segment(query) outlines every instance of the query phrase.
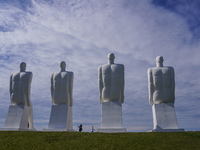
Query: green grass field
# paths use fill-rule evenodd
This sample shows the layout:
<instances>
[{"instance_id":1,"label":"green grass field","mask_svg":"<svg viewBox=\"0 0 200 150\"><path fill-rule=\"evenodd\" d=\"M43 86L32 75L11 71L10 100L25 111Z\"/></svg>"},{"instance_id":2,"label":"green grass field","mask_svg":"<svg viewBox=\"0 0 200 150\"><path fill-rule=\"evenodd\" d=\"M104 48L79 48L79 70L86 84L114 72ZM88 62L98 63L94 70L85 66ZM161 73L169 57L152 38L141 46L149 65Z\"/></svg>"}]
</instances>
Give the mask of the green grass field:
<instances>
[{"instance_id":1,"label":"green grass field","mask_svg":"<svg viewBox=\"0 0 200 150\"><path fill-rule=\"evenodd\" d=\"M131 150L200 150L200 132L190 132L168 133L91 133L81 132L83 133L75 132L31 132L9 131L0 131L0 150L22 150L39 149L43 149L68 150L66 149L73 150Z\"/></svg>"}]
</instances>

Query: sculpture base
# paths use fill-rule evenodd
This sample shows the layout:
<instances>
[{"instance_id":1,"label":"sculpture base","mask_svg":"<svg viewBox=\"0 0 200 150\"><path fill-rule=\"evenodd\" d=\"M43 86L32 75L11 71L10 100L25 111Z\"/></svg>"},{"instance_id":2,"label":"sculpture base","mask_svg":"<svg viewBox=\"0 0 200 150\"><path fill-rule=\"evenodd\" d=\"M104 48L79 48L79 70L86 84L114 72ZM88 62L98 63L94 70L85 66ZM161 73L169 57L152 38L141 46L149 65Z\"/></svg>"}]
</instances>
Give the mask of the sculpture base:
<instances>
[{"instance_id":1,"label":"sculpture base","mask_svg":"<svg viewBox=\"0 0 200 150\"><path fill-rule=\"evenodd\" d=\"M103 102L102 105L102 113L101 120L102 118L101 123L101 128L122 128L122 107L121 102L115 101L117 102Z\"/></svg>"},{"instance_id":2,"label":"sculpture base","mask_svg":"<svg viewBox=\"0 0 200 150\"><path fill-rule=\"evenodd\" d=\"M17 128L0 128L0 131L37 131L35 128L31 129Z\"/></svg>"},{"instance_id":3,"label":"sculpture base","mask_svg":"<svg viewBox=\"0 0 200 150\"><path fill-rule=\"evenodd\" d=\"M155 129L153 130L148 131L150 132L185 132L185 130L183 129Z\"/></svg>"},{"instance_id":4,"label":"sculpture base","mask_svg":"<svg viewBox=\"0 0 200 150\"><path fill-rule=\"evenodd\" d=\"M42 129L45 131L74 131L72 125L72 107L67 105L52 105L51 113L49 122L48 129Z\"/></svg>"},{"instance_id":5,"label":"sculpture base","mask_svg":"<svg viewBox=\"0 0 200 150\"><path fill-rule=\"evenodd\" d=\"M160 104L154 104L152 107L153 116L154 130L153 128L152 132L181 132L185 130L183 129L179 129L178 126L175 110L174 105L173 103L162 103Z\"/></svg>"},{"instance_id":6,"label":"sculpture base","mask_svg":"<svg viewBox=\"0 0 200 150\"><path fill-rule=\"evenodd\" d=\"M1 128L1 130L16 131L33 131L37 130L35 128L31 129L28 128L29 124L28 126L28 119L30 111L30 107L29 107L25 105L10 105L9 108L7 116L5 121L4 126L5 127Z\"/></svg>"},{"instance_id":7,"label":"sculpture base","mask_svg":"<svg viewBox=\"0 0 200 150\"><path fill-rule=\"evenodd\" d=\"M50 132L78 132L73 129L43 129L43 131Z\"/></svg>"},{"instance_id":8,"label":"sculpture base","mask_svg":"<svg viewBox=\"0 0 200 150\"><path fill-rule=\"evenodd\" d=\"M98 127L97 132L111 133L116 133L127 132L126 129L127 128L99 128Z\"/></svg>"}]
</instances>

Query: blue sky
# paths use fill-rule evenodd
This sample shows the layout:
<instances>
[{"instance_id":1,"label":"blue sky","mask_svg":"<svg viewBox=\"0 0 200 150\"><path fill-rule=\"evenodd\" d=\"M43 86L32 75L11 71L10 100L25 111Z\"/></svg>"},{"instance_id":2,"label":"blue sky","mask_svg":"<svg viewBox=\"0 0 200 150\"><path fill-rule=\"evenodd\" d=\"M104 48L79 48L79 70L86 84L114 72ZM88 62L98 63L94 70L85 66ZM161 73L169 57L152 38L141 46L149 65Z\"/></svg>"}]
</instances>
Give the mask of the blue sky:
<instances>
[{"instance_id":1,"label":"blue sky","mask_svg":"<svg viewBox=\"0 0 200 150\"><path fill-rule=\"evenodd\" d=\"M153 128L153 123L152 110L148 100L147 75L147 69L151 67L155 67L155 58L161 54L164 58L164 66L174 66L175 72L176 92L175 106L179 127L189 131L200 131L200 78L199 74L200 66L199 56L200 44L200 21L199 17L200 13L200 2L197 0L146 0L142 1L138 0L103 0L99 1L89 0L1 0L0 1L0 87L1 108L0 117L0 128L4 123L10 103L9 90L9 79L11 74L15 72L19 72L19 64L23 61L27 63L27 71L33 71L33 77L31 91L31 100L33 104L34 122L35 127L39 130L47 127L49 119L51 106L50 85L50 77L53 72L59 71L59 65L60 61L66 61L66 70L74 71L74 92L73 121L74 129L78 131L77 126L82 122L84 131L90 131L93 124L96 130L101 125L101 106L99 102L98 83L98 66L102 65L107 63L107 54L113 52L116 58L115 63L125 64L125 101L122 106L123 112L123 125L130 132L145 132Z\"/></svg>"}]
</instances>

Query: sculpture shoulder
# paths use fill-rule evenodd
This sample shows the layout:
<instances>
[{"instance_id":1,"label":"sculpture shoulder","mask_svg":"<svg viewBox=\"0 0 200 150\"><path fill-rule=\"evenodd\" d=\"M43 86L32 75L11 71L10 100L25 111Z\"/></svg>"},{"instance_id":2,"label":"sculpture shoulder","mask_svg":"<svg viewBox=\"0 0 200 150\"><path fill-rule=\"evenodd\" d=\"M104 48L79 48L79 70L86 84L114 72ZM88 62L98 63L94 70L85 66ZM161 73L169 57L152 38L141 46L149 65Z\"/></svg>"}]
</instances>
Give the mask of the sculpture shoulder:
<instances>
[{"instance_id":1,"label":"sculpture shoulder","mask_svg":"<svg viewBox=\"0 0 200 150\"><path fill-rule=\"evenodd\" d=\"M147 73L149 75L151 75L154 68L148 68Z\"/></svg>"},{"instance_id":2,"label":"sculpture shoulder","mask_svg":"<svg viewBox=\"0 0 200 150\"><path fill-rule=\"evenodd\" d=\"M73 76L73 72L69 71L64 71L60 73L63 74L66 76Z\"/></svg>"},{"instance_id":3,"label":"sculpture shoulder","mask_svg":"<svg viewBox=\"0 0 200 150\"><path fill-rule=\"evenodd\" d=\"M100 72L105 73L110 72L110 65L108 64L104 64L106 65L99 66L98 68L99 74Z\"/></svg>"},{"instance_id":4,"label":"sculpture shoulder","mask_svg":"<svg viewBox=\"0 0 200 150\"><path fill-rule=\"evenodd\" d=\"M174 68L169 66L167 67L166 68L165 73L169 75L174 75Z\"/></svg>"},{"instance_id":5,"label":"sculpture shoulder","mask_svg":"<svg viewBox=\"0 0 200 150\"><path fill-rule=\"evenodd\" d=\"M70 78L74 78L74 73L70 71L66 71L66 75L69 76L70 80L72 79Z\"/></svg>"},{"instance_id":6,"label":"sculpture shoulder","mask_svg":"<svg viewBox=\"0 0 200 150\"><path fill-rule=\"evenodd\" d=\"M33 76L33 73L31 72L24 72L29 76Z\"/></svg>"},{"instance_id":7,"label":"sculpture shoulder","mask_svg":"<svg viewBox=\"0 0 200 150\"><path fill-rule=\"evenodd\" d=\"M173 67L163 66L165 67L160 67L160 70L163 71L161 72L165 74L169 74L173 72L174 72L174 71Z\"/></svg>"},{"instance_id":8,"label":"sculpture shoulder","mask_svg":"<svg viewBox=\"0 0 200 150\"><path fill-rule=\"evenodd\" d=\"M162 74L162 69L161 68L163 67L152 67L154 68L149 68L148 71L148 75L153 76L151 75L156 76Z\"/></svg>"},{"instance_id":9,"label":"sculpture shoulder","mask_svg":"<svg viewBox=\"0 0 200 150\"><path fill-rule=\"evenodd\" d=\"M122 64L104 64L106 65L99 66L98 70L101 71L102 69L102 73L110 73L111 71L111 70L116 73L119 72L123 71L124 69L124 65Z\"/></svg>"},{"instance_id":10,"label":"sculpture shoulder","mask_svg":"<svg viewBox=\"0 0 200 150\"><path fill-rule=\"evenodd\" d=\"M98 70L101 70L102 68L102 66L98 66Z\"/></svg>"},{"instance_id":11,"label":"sculpture shoulder","mask_svg":"<svg viewBox=\"0 0 200 150\"><path fill-rule=\"evenodd\" d=\"M151 68L147 69L150 71L158 70L159 67L153 67Z\"/></svg>"},{"instance_id":12,"label":"sculpture shoulder","mask_svg":"<svg viewBox=\"0 0 200 150\"><path fill-rule=\"evenodd\" d=\"M174 72L174 71L173 67L163 66L165 67L159 67L149 68L148 70L148 74L152 74L156 76L158 75L165 74L165 75L170 74L173 72Z\"/></svg>"},{"instance_id":13,"label":"sculpture shoulder","mask_svg":"<svg viewBox=\"0 0 200 150\"><path fill-rule=\"evenodd\" d=\"M10 76L12 77L21 76L19 75L23 73L25 76L29 76L32 77L33 75L33 73L31 72L16 72L18 73L14 73Z\"/></svg>"},{"instance_id":14,"label":"sculpture shoulder","mask_svg":"<svg viewBox=\"0 0 200 150\"><path fill-rule=\"evenodd\" d=\"M110 65L110 66L123 67L125 66L122 64L114 64L116 63Z\"/></svg>"},{"instance_id":15,"label":"sculpture shoulder","mask_svg":"<svg viewBox=\"0 0 200 150\"><path fill-rule=\"evenodd\" d=\"M101 69L110 67L110 65L109 64L105 64L105 65L100 66L97 68Z\"/></svg>"},{"instance_id":16,"label":"sculpture shoulder","mask_svg":"<svg viewBox=\"0 0 200 150\"><path fill-rule=\"evenodd\" d=\"M125 66L122 64L112 64L115 65L123 67Z\"/></svg>"},{"instance_id":17,"label":"sculpture shoulder","mask_svg":"<svg viewBox=\"0 0 200 150\"><path fill-rule=\"evenodd\" d=\"M51 77L55 79L56 78L60 78L66 76L72 76L75 74L73 72L69 71L61 71L63 72L58 72L52 73Z\"/></svg>"},{"instance_id":18,"label":"sculpture shoulder","mask_svg":"<svg viewBox=\"0 0 200 150\"><path fill-rule=\"evenodd\" d=\"M167 69L174 71L174 68L170 66L166 66Z\"/></svg>"},{"instance_id":19,"label":"sculpture shoulder","mask_svg":"<svg viewBox=\"0 0 200 150\"><path fill-rule=\"evenodd\" d=\"M15 77L20 75L20 72L15 73L11 74L11 77Z\"/></svg>"},{"instance_id":20,"label":"sculpture shoulder","mask_svg":"<svg viewBox=\"0 0 200 150\"><path fill-rule=\"evenodd\" d=\"M124 65L122 64L111 64L111 67L112 71L116 73L120 73L124 71Z\"/></svg>"},{"instance_id":21,"label":"sculpture shoulder","mask_svg":"<svg viewBox=\"0 0 200 150\"><path fill-rule=\"evenodd\" d=\"M118 67L124 68L124 65L122 64L106 64L101 66L97 67L100 69L101 69L113 67L117 67L120 68Z\"/></svg>"},{"instance_id":22,"label":"sculpture shoulder","mask_svg":"<svg viewBox=\"0 0 200 150\"><path fill-rule=\"evenodd\" d=\"M74 75L74 73L70 71L65 71L68 73L66 74L73 75Z\"/></svg>"},{"instance_id":23,"label":"sculpture shoulder","mask_svg":"<svg viewBox=\"0 0 200 150\"><path fill-rule=\"evenodd\" d=\"M53 74L52 72L52 77L55 77L61 74L61 72L54 72Z\"/></svg>"}]
</instances>

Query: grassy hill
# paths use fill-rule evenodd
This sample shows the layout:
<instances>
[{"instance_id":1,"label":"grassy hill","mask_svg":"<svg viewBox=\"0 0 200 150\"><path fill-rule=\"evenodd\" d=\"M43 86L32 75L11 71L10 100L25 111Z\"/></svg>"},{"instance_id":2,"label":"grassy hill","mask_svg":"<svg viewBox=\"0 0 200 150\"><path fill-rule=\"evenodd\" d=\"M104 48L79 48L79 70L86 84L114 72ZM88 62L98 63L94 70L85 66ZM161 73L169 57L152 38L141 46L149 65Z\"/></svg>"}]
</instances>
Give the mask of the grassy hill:
<instances>
[{"instance_id":1,"label":"grassy hill","mask_svg":"<svg viewBox=\"0 0 200 150\"><path fill-rule=\"evenodd\" d=\"M75 132L36 132L4 131L0 131L0 149L3 150L15 149L24 150L39 149L43 149L68 150L66 149L73 150L131 150L200 150L200 132L191 132L169 133L89 133L81 132L83 133Z\"/></svg>"}]
</instances>

